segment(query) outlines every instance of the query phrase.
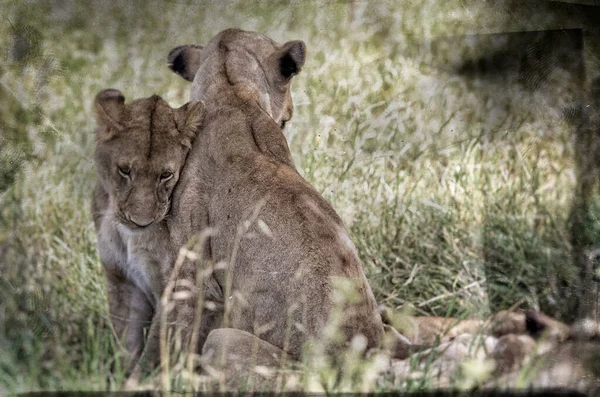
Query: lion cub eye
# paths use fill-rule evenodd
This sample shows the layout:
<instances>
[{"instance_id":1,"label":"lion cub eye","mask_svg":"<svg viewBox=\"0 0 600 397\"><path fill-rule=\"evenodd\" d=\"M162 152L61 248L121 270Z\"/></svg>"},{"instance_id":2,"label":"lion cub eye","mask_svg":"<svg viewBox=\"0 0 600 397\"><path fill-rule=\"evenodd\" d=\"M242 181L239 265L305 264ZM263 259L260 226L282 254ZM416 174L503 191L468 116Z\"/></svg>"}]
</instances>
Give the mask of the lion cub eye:
<instances>
[{"instance_id":1,"label":"lion cub eye","mask_svg":"<svg viewBox=\"0 0 600 397\"><path fill-rule=\"evenodd\" d=\"M123 177L125 178L129 178L131 171L131 169L127 166L119 166L118 169L119 174Z\"/></svg>"},{"instance_id":2,"label":"lion cub eye","mask_svg":"<svg viewBox=\"0 0 600 397\"><path fill-rule=\"evenodd\" d=\"M164 171L160 176L161 182L165 182L169 180L174 176L172 172L170 171Z\"/></svg>"}]
</instances>

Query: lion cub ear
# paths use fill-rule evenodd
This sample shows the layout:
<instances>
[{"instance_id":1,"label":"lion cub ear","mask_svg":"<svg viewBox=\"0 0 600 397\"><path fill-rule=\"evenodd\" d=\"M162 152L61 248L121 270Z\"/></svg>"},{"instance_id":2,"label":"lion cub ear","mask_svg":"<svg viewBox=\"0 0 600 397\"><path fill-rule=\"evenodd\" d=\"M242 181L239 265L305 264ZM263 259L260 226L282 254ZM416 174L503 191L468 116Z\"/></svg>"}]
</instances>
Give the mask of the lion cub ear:
<instances>
[{"instance_id":1,"label":"lion cub ear","mask_svg":"<svg viewBox=\"0 0 600 397\"><path fill-rule=\"evenodd\" d=\"M175 110L175 115L174 119L177 129L183 137L181 143L186 147L191 148L191 144L194 138L195 138L200 127L203 119L205 106L203 101L198 101L194 102L190 102Z\"/></svg>"},{"instance_id":2,"label":"lion cub ear","mask_svg":"<svg viewBox=\"0 0 600 397\"><path fill-rule=\"evenodd\" d=\"M288 82L292 77L300 72L305 62L306 52L306 44L302 41L297 40L287 42L275 53L277 62L278 71L285 82Z\"/></svg>"},{"instance_id":3,"label":"lion cub ear","mask_svg":"<svg viewBox=\"0 0 600 397\"><path fill-rule=\"evenodd\" d=\"M97 94L95 101L95 108L97 121L100 127L97 133L99 139L104 141L113 137L115 133L123 128L121 122L125 106L124 104L125 98L119 90L113 89L106 89Z\"/></svg>"},{"instance_id":4,"label":"lion cub ear","mask_svg":"<svg viewBox=\"0 0 600 397\"><path fill-rule=\"evenodd\" d=\"M168 55L168 64L170 69L184 78L189 81L193 81L200 64L200 54L203 47L198 45L182 45L171 50Z\"/></svg>"}]
</instances>

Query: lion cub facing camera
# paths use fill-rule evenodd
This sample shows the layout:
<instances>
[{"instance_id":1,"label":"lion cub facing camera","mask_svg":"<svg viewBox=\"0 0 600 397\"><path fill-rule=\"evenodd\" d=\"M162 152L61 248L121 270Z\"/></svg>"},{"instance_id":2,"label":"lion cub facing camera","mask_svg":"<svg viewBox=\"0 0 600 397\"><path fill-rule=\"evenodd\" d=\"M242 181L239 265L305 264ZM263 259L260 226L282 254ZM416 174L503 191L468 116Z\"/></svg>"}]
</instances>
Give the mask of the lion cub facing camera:
<instances>
[{"instance_id":1,"label":"lion cub facing camera","mask_svg":"<svg viewBox=\"0 0 600 397\"><path fill-rule=\"evenodd\" d=\"M109 89L99 93L94 101L98 125L95 154L97 181L93 196L92 209L97 235L98 250L106 278L111 321L118 340L126 350L125 368L130 371L144 348L147 359L155 364L158 359L158 340L160 299L169 278L173 261L170 239L165 218L170 210L171 196L179 177L204 112L204 102L189 103L178 109L171 108L163 99L156 95L125 104L125 99L119 90ZM145 328L149 328L147 342L144 342Z\"/></svg>"}]
</instances>

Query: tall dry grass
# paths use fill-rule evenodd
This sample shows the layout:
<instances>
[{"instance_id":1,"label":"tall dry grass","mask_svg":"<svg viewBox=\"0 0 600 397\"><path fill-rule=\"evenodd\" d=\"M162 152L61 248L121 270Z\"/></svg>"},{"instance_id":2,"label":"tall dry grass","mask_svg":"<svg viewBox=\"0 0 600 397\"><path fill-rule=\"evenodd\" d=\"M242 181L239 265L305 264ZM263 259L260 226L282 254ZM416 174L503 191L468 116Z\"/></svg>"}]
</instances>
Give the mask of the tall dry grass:
<instances>
[{"instance_id":1,"label":"tall dry grass","mask_svg":"<svg viewBox=\"0 0 600 397\"><path fill-rule=\"evenodd\" d=\"M378 301L391 307L444 316L480 316L517 302L552 313L560 310L558 282L572 274L567 218L574 188L574 168L570 129L554 115L545 112L544 97L537 98L506 82L477 82L448 72L439 66L465 54L452 47L433 55L429 39L436 36L466 33L475 24L483 31L517 30L525 24L491 8L463 2L328 1L126 2L28 1L2 1L0 84L0 324L0 392L59 389L101 390L119 387L124 372L118 368L118 350L108 327L106 292L96 251L90 204L95 175L92 158L95 122L90 108L94 95L103 88L119 88L129 100L158 93L175 107L186 102L189 84L166 69L166 55L173 46L186 43L204 43L223 28L234 27L263 32L280 42L302 38L309 49L307 64L293 84L295 116L285 131L299 171L336 209L351 232ZM307 374L305 387L341 390L410 390L428 388L427 376L403 382L372 376L373 367L348 359L349 378L334 386L326 369Z\"/></svg>"}]
</instances>

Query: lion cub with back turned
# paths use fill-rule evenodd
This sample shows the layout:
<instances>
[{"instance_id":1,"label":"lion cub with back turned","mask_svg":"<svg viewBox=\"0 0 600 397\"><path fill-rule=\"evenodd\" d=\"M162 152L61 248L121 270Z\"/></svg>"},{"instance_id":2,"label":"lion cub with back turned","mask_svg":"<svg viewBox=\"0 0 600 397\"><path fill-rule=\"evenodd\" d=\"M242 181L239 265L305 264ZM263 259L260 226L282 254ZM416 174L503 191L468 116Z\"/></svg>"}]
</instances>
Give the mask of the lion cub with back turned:
<instances>
[{"instance_id":1,"label":"lion cub with back turned","mask_svg":"<svg viewBox=\"0 0 600 397\"><path fill-rule=\"evenodd\" d=\"M170 209L171 196L204 113L204 102L189 103L178 109L173 109L158 96L135 100L126 105L124 96L118 90L108 89L99 93L94 101L98 124L95 157L97 181L93 196L92 209L97 235L98 250L106 278L111 321L118 338L126 351L125 367L129 372L144 348L144 328L150 327L145 350L146 358L155 364L158 359L158 340L160 300L170 275L173 261L169 233L165 219Z\"/></svg>"}]
</instances>

